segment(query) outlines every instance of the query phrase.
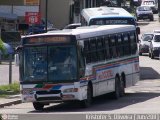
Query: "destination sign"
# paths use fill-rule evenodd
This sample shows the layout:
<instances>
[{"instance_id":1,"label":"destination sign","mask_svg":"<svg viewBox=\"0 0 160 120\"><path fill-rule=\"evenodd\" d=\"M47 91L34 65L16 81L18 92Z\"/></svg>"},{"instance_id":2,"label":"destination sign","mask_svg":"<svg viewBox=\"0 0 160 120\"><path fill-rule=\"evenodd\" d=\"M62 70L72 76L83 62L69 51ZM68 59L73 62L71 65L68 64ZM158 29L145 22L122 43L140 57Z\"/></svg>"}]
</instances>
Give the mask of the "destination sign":
<instances>
[{"instance_id":1,"label":"destination sign","mask_svg":"<svg viewBox=\"0 0 160 120\"><path fill-rule=\"evenodd\" d=\"M71 37L67 36L41 36L39 37L35 37L25 38L24 43L25 44L32 44L47 43L67 43L71 42Z\"/></svg>"},{"instance_id":2,"label":"destination sign","mask_svg":"<svg viewBox=\"0 0 160 120\"><path fill-rule=\"evenodd\" d=\"M116 24L128 24L128 20L96 20L95 23L97 25L108 25L113 24L111 25Z\"/></svg>"},{"instance_id":3,"label":"destination sign","mask_svg":"<svg viewBox=\"0 0 160 120\"><path fill-rule=\"evenodd\" d=\"M105 20L105 24L127 24L128 22L128 20Z\"/></svg>"},{"instance_id":4,"label":"destination sign","mask_svg":"<svg viewBox=\"0 0 160 120\"><path fill-rule=\"evenodd\" d=\"M108 18L101 18L97 19L92 19L90 23L92 25L115 25L120 24L118 25L123 24L127 24L134 25L135 23L134 19L130 18L112 18L114 19Z\"/></svg>"}]
</instances>

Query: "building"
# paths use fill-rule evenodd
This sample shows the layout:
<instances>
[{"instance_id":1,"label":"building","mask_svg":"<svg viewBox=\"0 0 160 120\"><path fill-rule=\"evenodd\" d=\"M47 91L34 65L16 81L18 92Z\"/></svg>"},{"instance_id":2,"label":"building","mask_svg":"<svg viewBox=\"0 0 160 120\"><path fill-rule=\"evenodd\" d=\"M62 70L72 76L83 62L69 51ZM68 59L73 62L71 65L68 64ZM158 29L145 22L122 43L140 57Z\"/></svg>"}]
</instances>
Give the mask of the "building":
<instances>
[{"instance_id":1,"label":"building","mask_svg":"<svg viewBox=\"0 0 160 120\"><path fill-rule=\"evenodd\" d=\"M71 12L70 14L72 7L71 9L72 1L70 0L40 0L40 12L43 18L46 18L46 3L48 2L47 6L48 6L47 12L48 16L47 14L48 17L47 18L52 24L53 22L53 24L55 28L59 28L59 29L68 24L70 20L71 18L72 20L71 14Z\"/></svg>"},{"instance_id":2,"label":"building","mask_svg":"<svg viewBox=\"0 0 160 120\"><path fill-rule=\"evenodd\" d=\"M47 20L51 22L49 23L53 23L53 26L56 28L60 29L67 25L67 24L80 22L80 13L83 8L86 8L95 7L108 4L108 3L110 0L0 0L0 23L1 23L0 27L1 27L3 23L5 30L15 30L16 28L16 24L25 23L26 23L25 18L25 13L28 12L40 12L41 16L41 18L46 18L46 14L47 16ZM116 0L112 0L112 1L116 2ZM47 15L46 13L47 11Z\"/></svg>"},{"instance_id":3,"label":"building","mask_svg":"<svg viewBox=\"0 0 160 120\"><path fill-rule=\"evenodd\" d=\"M109 1L107 0L40 0L40 11L43 17L46 17L46 3L48 3L47 5L48 7L47 12L48 20L49 20L53 23L56 28L62 28L67 25L67 24L80 22L80 13L83 8L97 7L98 6L104 5ZM115 0L113 1L117 2Z\"/></svg>"},{"instance_id":4,"label":"building","mask_svg":"<svg viewBox=\"0 0 160 120\"><path fill-rule=\"evenodd\" d=\"M2 28L6 30L7 31L16 31L17 27L17 24L24 23L25 23L25 13L28 12L39 12L39 0L0 0L0 28Z\"/></svg>"}]
</instances>

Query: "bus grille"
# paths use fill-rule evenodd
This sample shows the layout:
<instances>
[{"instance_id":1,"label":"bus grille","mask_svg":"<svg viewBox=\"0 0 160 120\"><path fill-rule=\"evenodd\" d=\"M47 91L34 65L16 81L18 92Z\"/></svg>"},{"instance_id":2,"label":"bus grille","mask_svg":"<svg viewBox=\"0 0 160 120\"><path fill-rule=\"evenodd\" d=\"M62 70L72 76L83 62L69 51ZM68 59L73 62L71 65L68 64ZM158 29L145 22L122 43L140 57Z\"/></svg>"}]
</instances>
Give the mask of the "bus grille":
<instances>
[{"instance_id":1,"label":"bus grille","mask_svg":"<svg viewBox=\"0 0 160 120\"><path fill-rule=\"evenodd\" d=\"M63 100L59 97L42 97L35 99L38 101L48 101L55 100L59 101Z\"/></svg>"},{"instance_id":2,"label":"bus grille","mask_svg":"<svg viewBox=\"0 0 160 120\"><path fill-rule=\"evenodd\" d=\"M61 90L53 90L49 91L36 91L36 94L42 95L47 94L57 94L61 93Z\"/></svg>"}]
</instances>

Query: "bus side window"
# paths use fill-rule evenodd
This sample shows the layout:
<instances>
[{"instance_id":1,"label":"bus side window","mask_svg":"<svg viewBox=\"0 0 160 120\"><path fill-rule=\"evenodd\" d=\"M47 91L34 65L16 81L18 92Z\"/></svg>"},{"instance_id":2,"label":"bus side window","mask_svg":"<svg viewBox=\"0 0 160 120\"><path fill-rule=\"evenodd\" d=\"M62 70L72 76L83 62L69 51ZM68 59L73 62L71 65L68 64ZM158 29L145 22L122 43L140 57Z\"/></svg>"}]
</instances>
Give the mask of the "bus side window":
<instances>
[{"instance_id":1,"label":"bus side window","mask_svg":"<svg viewBox=\"0 0 160 120\"><path fill-rule=\"evenodd\" d=\"M107 36L104 37L104 41L105 53L105 59L109 59L110 58L110 54L109 43L109 37Z\"/></svg>"},{"instance_id":2,"label":"bus side window","mask_svg":"<svg viewBox=\"0 0 160 120\"><path fill-rule=\"evenodd\" d=\"M117 37L117 46L116 47L117 53L119 57L122 56L123 56L123 43L121 34L118 34Z\"/></svg>"},{"instance_id":3,"label":"bus side window","mask_svg":"<svg viewBox=\"0 0 160 120\"><path fill-rule=\"evenodd\" d=\"M91 62L96 62L97 60L97 49L96 45L97 47L96 38L92 38L90 41L90 46L91 58Z\"/></svg>"},{"instance_id":4,"label":"bus side window","mask_svg":"<svg viewBox=\"0 0 160 120\"><path fill-rule=\"evenodd\" d=\"M86 63L90 63L91 61L90 47L90 43L89 40L85 40L84 43L84 54L86 59Z\"/></svg>"},{"instance_id":5,"label":"bus side window","mask_svg":"<svg viewBox=\"0 0 160 120\"><path fill-rule=\"evenodd\" d=\"M115 58L117 56L116 47L116 40L114 35L113 34L110 38L110 49L112 57L110 58Z\"/></svg>"},{"instance_id":6,"label":"bus side window","mask_svg":"<svg viewBox=\"0 0 160 120\"><path fill-rule=\"evenodd\" d=\"M98 60L100 60L100 61L105 59L105 53L104 42L104 38L103 37L99 37L98 39L97 37L97 52Z\"/></svg>"},{"instance_id":7,"label":"bus side window","mask_svg":"<svg viewBox=\"0 0 160 120\"><path fill-rule=\"evenodd\" d=\"M126 32L124 35L123 33L123 41L124 45L123 43L123 49L124 55L129 55L130 53L130 44L129 40L128 35Z\"/></svg>"},{"instance_id":8,"label":"bus side window","mask_svg":"<svg viewBox=\"0 0 160 120\"><path fill-rule=\"evenodd\" d=\"M134 54L136 53L137 48L136 37L134 32L131 32L129 35L131 47L131 53Z\"/></svg>"}]
</instances>

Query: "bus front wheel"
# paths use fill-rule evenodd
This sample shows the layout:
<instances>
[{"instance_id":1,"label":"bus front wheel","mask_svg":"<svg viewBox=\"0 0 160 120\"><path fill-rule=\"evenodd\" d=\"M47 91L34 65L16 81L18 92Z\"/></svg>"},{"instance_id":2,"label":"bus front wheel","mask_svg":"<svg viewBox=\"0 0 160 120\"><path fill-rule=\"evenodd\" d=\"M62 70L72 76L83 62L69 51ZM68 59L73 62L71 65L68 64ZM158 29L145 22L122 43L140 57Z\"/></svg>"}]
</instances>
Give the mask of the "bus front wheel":
<instances>
[{"instance_id":1,"label":"bus front wheel","mask_svg":"<svg viewBox=\"0 0 160 120\"><path fill-rule=\"evenodd\" d=\"M33 107L34 105L35 110L43 110L44 106L44 104L37 102L33 102Z\"/></svg>"},{"instance_id":2,"label":"bus front wheel","mask_svg":"<svg viewBox=\"0 0 160 120\"><path fill-rule=\"evenodd\" d=\"M93 98L92 93L92 85L90 83L87 87L87 99L86 99L82 101L81 100L81 105L83 108L87 108L87 107L91 106L92 102L92 96Z\"/></svg>"}]
</instances>

